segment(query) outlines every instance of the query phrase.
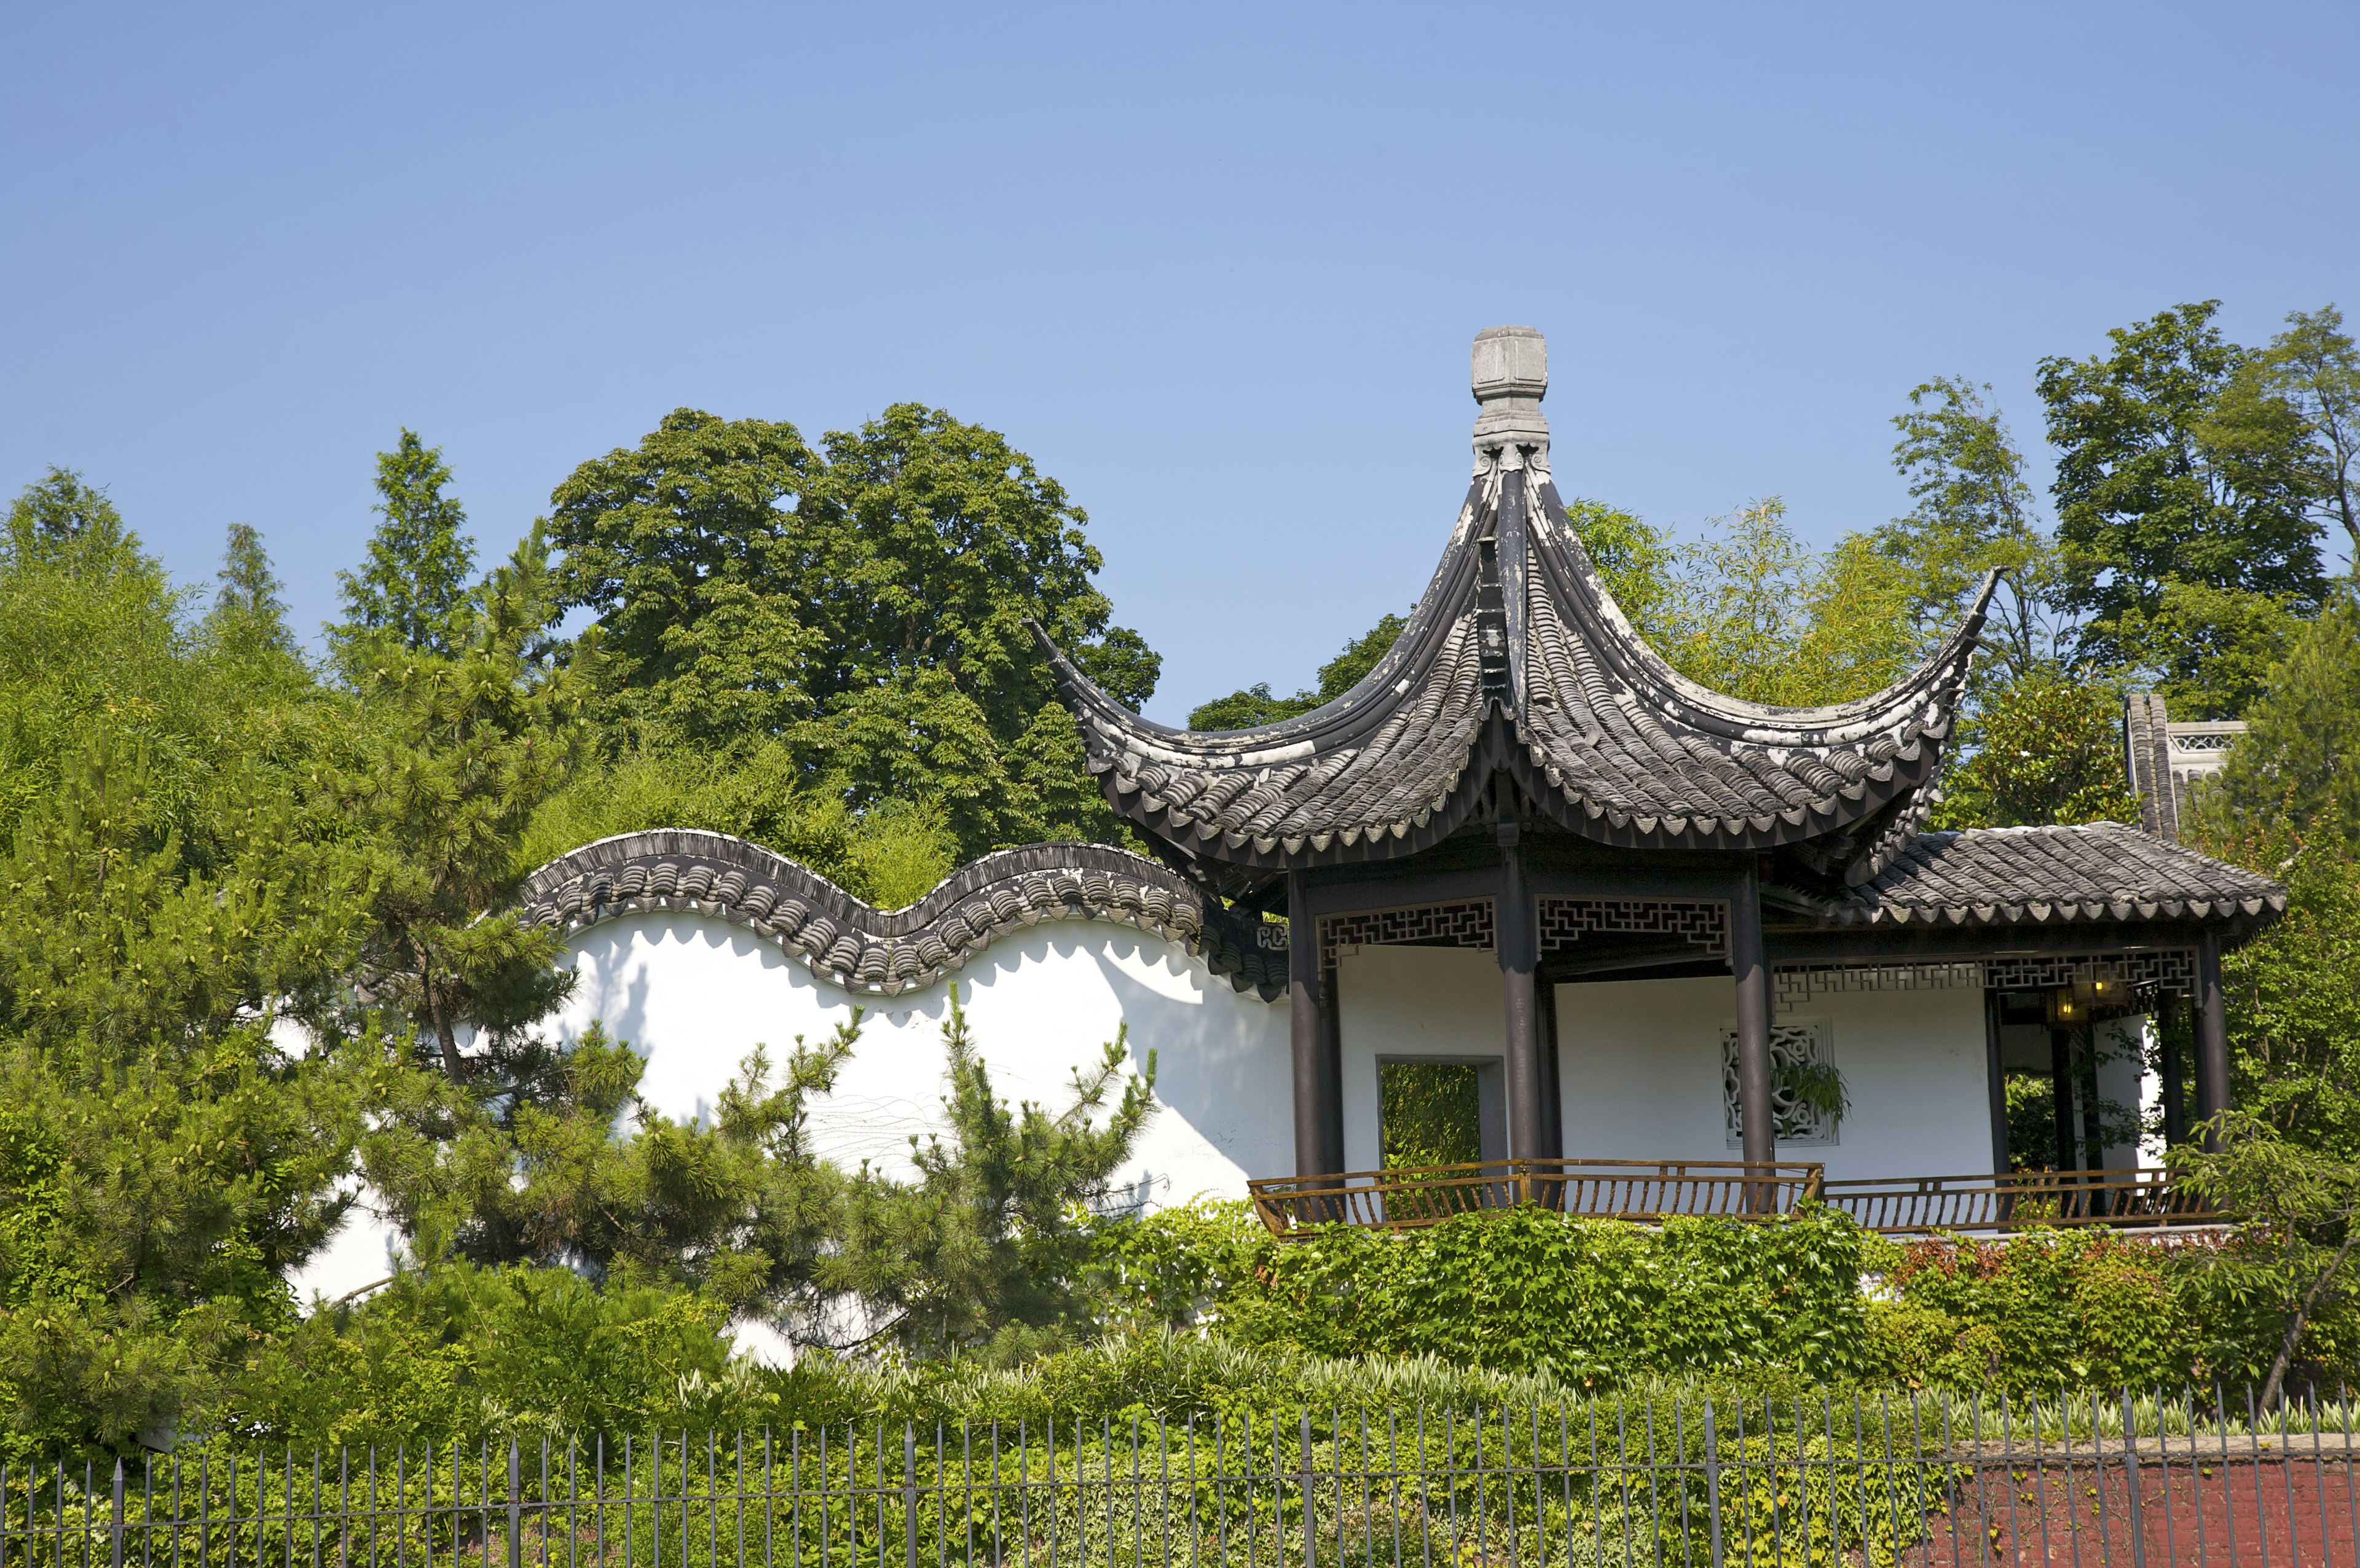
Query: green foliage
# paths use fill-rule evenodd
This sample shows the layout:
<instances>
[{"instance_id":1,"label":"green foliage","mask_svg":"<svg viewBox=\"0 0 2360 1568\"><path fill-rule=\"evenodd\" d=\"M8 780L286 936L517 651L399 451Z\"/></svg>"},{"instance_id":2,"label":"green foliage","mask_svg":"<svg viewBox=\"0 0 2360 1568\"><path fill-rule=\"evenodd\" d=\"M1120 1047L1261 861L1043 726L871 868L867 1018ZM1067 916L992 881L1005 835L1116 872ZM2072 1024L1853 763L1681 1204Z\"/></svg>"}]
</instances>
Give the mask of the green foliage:
<instances>
[{"instance_id":1,"label":"green foliage","mask_svg":"<svg viewBox=\"0 0 2360 1568\"><path fill-rule=\"evenodd\" d=\"M1713 531L1681 550L1660 617L1660 650L1676 670L1710 689L1736 697L1780 706L1815 706L1849 701L1877 691L1907 670L1916 645L1908 623L1909 584L1865 535L1849 535L1823 557L1808 550L1787 523L1784 502L1775 496L1713 521Z\"/></svg>"},{"instance_id":2,"label":"green foliage","mask_svg":"<svg viewBox=\"0 0 2360 1568\"><path fill-rule=\"evenodd\" d=\"M1404 616L1388 612L1368 632L1348 641L1338 654L1319 668L1317 688L1300 690L1292 697L1275 696L1266 681L1199 705L1189 714L1188 728L1197 731L1218 731L1254 727L1301 715L1338 698L1359 682L1392 648L1407 623Z\"/></svg>"},{"instance_id":3,"label":"green foliage","mask_svg":"<svg viewBox=\"0 0 2360 1568\"><path fill-rule=\"evenodd\" d=\"M342 660L364 665L383 660L393 648L449 658L461 653L472 619L469 583L475 555L461 502L442 493L453 478L440 448L427 448L414 431L403 428L394 451L377 454L377 509L382 519L369 541L367 561L360 572L336 574L347 619L329 628L329 638Z\"/></svg>"},{"instance_id":4,"label":"green foliage","mask_svg":"<svg viewBox=\"0 0 2360 1568\"><path fill-rule=\"evenodd\" d=\"M2360 1168L2347 1153L2329 1154L2280 1137L2272 1124L2245 1111L2229 1110L2207 1123L2208 1144L2183 1145L2173 1151L2173 1171L2218 1209L2245 1218L2234 1243L2221 1249L2211 1283L2215 1292L2274 1317L2283 1332L2261 1393L2262 1407L2274 1408L2309 1321L2324 1309L2351 1308L2353 1258L2360 1238Z\"/></svg>"},{"instance_id":5,"label":"green foliage","mask_svg":"<svg viewBox=\"0 0 2360 1568\"><path fill-rule=\"evenodd\" d=\"M887 800L857 813L841 798L804 789L800 768L785 745L771 742L749 752L645 751L609 762L589 759L564 787L536 808L519 843L515 868L525 873L575 847L619 833L664 827L699 828L748 839L798 861L880 909L900 908L923 896L955 868L957 844L938 808L922 800ZM1071 730L1064 709L1053 712Z\"/></svg>"},{"instance_id":6,"label":"green foliage","mask_svg":"<svg viewBox=\"0 0 2360 1568\"><path fill-rule=\"evenodd\" d=\"M1141 1269L1139 1277L1209 1296L1217 1332L1241 1341L1321 1356L1426 1356L1500 1371L1546 1371L1579 1386L1612 1386L1653 1374L1781 1374L1811 1380L1841 1380L1858 1372L1863 1353L1863 1236L1846 1219L1828 1214L1752 1225L1676 1218L1656 1228L1572 1218L1531 1207L1460 1216L1428 1228L1398 1234L1333 1225L1305 1240L1280 1244L1232 1210L1153 1216L1110 1238L1109 1247L1157 1257L1156 1229L1182 1226L1206 1256L1200 1280L1165 1261Z\"/></svg>"},{"instance_id":7,"label":"green foliage","mask_svg":"<svg viewBox=\"0 0 2360 1568\"><path fill-rule=\"evenodd\" d=\"M1909 411L1892 419L1901 437L1892 455L1916 505L1910 513L1874 530L1874 544L1907 583L1911 622L1921 645L1930 648L1947 637L1963 617L1984 574L1994 570L2005 572L2005 584L1986 626L1983 647L2002 677L2017 680L2060 657L2062 629L2054 606L2061 575L2056 550L2038 525L2024 459L1999 411L1983 401L1990 389L1955 377L1939 377L1911 389Z\"/></svg>"},{"instance_id":8,"label":"green foliage","mask_svg":"<svg viewBox=\"0 0 2360 1568\"><path fill-rule=\"evenodd\" d=\"M1124 1038L1108 1043L1096 1068L1075 1073L1068 1105L1054 1113L1031 1101L1009 1105L995 1094L953 986L943 1032L946 1066L946 1135L912 1137L913 1184L868 1171L848 1188L827 1279L885 1322L868 1337L889 1334L908 1351L927 1355L981 1349L989 1359L1011 1360L1090 1324L1081 1279L1093 1249L1088 1214L1109 1201L1111 1176L1127 1160L1153 1106L1154 1054L1150 1052L1142 1075L1129 1073Z\"/></svg>"},{"instance_id":9,"label":"green foliage","mask_svg":"<svg viewBox=\"0 0 2360 1568\"><path fill-rule=\"evenodd\" d=\"M1965 762L1950 772L1933 824L1942 829L2139 821L2137 798L2129 791L2122 765L2121 694L2107 686L2077 679L2057 664L2041 664L1989 694L1971 730L1974 748Z\"/></svg>"},{"instance_id":10,"label":"green foliage","mask_svg":"<svg viewBox=\"0 0 2360 1568\"><path fill-rule=\"evenodd\" d=\"M55 473L13 508L9 547L0 565L0 1443L11 1455L68 1444L127 1445L136 1432L205 1409L253 1339L290 1316L283 1276L319 1247L334 1223L361 1115L357 1087L334 1062L291 1058L273 1041L273 1022L332 987L351 955L366 863L343 845L308 782L337 729L335 713L275 638L225 633L222 610L200 628L99 493ZM252 594L268 572L257 549L246 559L228 614L268 611Z\"/></svg>"},{"instance_id":11,"label":"green foliage","mask_svg":"<svg viewBox=\"0 0 2360 1568\"><path fill-rule=\"evenodd\" d=\"M1380 1069L1380 1124L1382 1130L1382 1165L1387 1169L1472 1162L1481 1159L1480 1069L1472 1063L1428 1062L1384 1062Z\"/></svg>"},{"instance_id":12,"label":"green foliage","mask_svg":"<svg viewBox=\"0 0 2360 1568\"><path fill-rule=\"evenodd\" d=\"M1632 514L1597 500L1576 498L1564 503L1568 517L1601 581L1628 621L1643 637L1660 646L1667 640L1666 618L1673 601L1673 581L1677 562L1676 549L1668 536Z\"/></svg>"},{"instance_id":13,"label":"green foliage","mask_svg":"<svg viewBox=\"0 0 2360 1568\"><path fill-rule=\"evenodd\" d=\"M2286 915L2223 958L2223 984L2230 1031L2233 1103L2297 1145L2345 1160L2360 1159L2360 850L2324 835L2289 855L2271 854L2288 847L2287 839L2260 839L2234 847L2235 858L2276 871L2289 889Z\"/></svg>"},{"instance_id":14,"label":"green foliage","mask_svg":"<svg viewBox=\"0 0 2360 1568\"><path fill-rule=\"evenodd\" d=\"M2360 566L2360 488L2353 469L2360 457L2360 348L2344 330L2343 314L2331 303L2318 310L2289 312L2287 328L2275 337L2259 359L2261 390L2284 401L2304 423L2313 441L2321 470L2320 509L2323 518L2342 527L2351 541L2354 563Z\"/></svg>"},{"instance_id":15,"label":"green foliage","mask_svg":"<svg viewBox=\"0 0 2360 1568\"><path fill-rule=\"evenodd\" d=\"M277 596L284 584L277 578L258 531L245 523L232 523L229 529L214 605L205 623L205 632L246 654L275 653L292 658L295 650L294 639L285 622L286 604Z\"/></svg>"},{"instance_id":16,"label":"green foliage","mask_svg":"<svg viewBox=\"0 0 2360 1568\"><path fill-rule=\"evenodd\" d=\"M277 1328L236 1381L220 1413L231 1426L273 1441L322 1446L446 1443L492 1434L566 1439L646 1432L703 1412L681 1387L727 1377L733 1346L722 1325L727 1308L694 1291L621 1278L596 1286L565 1268L486 1268L453 1261L431 1270L401 1274L363 1303L324 1310ZM759 1426L766 1411L751 1401L727 1414Z\"/></svg>"},{"instance_id":17,"label":"green foliage","mask_svg":"<svg viewBox=\"0 0 2360 1568\"><path fill-rule=\"evenodd\" d=\"M2265 360L2224 339L2212 322L2218 301L2179 306L2111 333L2111 351L2086 360L2043 359L2037 386L2047 409L2049 440L2060 452L2055 485L2069 607L2088 615L2079 648L2103 664L2155 669L2173 710L2198 717L2232 717L2254 693L2250 680L2261 661L2240 649L2244 638L2315 606L2323 585L2313 507L2328 485L2319 450L2300 412L2269 384ZM2174 584L2202 591L2197 599L2169 600Z\"/></svg>"},{"instance_id":18,"label":"green foliage","mask_svg":"<svg viewBox=\"0 0 2360 1568\"><path fill-rule=\"evenodd\" d=\"M2199 795L2199 813L2213 837L2229 841L2256 833L2303 838L2332 834L2348 844L2360 844L2360 594L2346 582L2334 588L2323 615L2302 627L2283 659L2263 680L2264 695L2245 712L2249 728L2232 749L2222 771Z\"/></svg>"},{"instance_id":19,"label":"green foliage","mask_svg":"<svg viewBox=\"0 0 2360 1568\"><path fill-rule=\"evenodd\" d=\"M2199 1355L2195 1273L2153 1242L2087 1230L2030 1233L1999 1243L1937 1238L1896 1249L1884 1278L1895 1296L1877 1306L1875 1338L1885 1360L1874 1371L1915 1385L2024 1393L2066 1385L2088 1388L2159 1388L2241 1369Z\"/></svg>"},{"instance_id":20,"label":"green foliage","mask_svg":"<svg viewBox=\"0 0 2360 1568\"><path fill-rule=\"evenodd\" d=\"M466 1075L459 1032L472 1025L493 1045L544 1015L564 993L567 979L552 970L556 933L527 926L508 905L519 879L516 847L531 813L561 786L587 746L585 679L578 670L551 668L537 643L556 613L539 527L486 582L464 648L453 657L385 645L386 662L366 666L362 678L371 724L357 736L352 756L329 781L331 795L380 851L368 903L369 926L360 975L372 998L418 1030L453 1081Z\"/></svg>"},{"instance_id":21,"label":"green foliage","mask_svg":"<svg viewBox=\"0 0 2360 1568\"><path fill-rule=\"evenodd\" d=\"M563 550L563 600L598 612L607 729L647 748L787 746L807 791L841 798L857 813L895 800L917 803L946 822L961 858L1048 835L1120 839L1123 831L1082 767L1079 746L1026 621L1036 620L1119 700L1136 704L1152 693L1159 661L1136 633L1109 625L1109 604L1090 582L1101 561L1082 532L1085 515L1001 435L904 403L855 431L830 433L815 453L790 425L677 410L635 448L583 464L553 495L552 540Z\"/></svg>"}]
</instances>

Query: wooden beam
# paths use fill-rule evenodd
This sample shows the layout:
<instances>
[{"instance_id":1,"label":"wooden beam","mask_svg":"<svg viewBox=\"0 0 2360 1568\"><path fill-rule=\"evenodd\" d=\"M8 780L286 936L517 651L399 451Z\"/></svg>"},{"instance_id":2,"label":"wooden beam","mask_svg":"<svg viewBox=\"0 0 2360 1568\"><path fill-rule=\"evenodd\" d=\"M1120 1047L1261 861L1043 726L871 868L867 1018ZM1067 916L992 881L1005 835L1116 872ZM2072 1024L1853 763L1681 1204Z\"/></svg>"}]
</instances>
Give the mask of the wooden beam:
<instances>
[{"instance_id":1,"label":"wooden beam","mask_svg":"<svg viewBox=\"0 0 2360 1568\"><path fill-rule=\"evenodd\" d=\"M1290 1027L1295 1160L1298 1177L1331 1174L1343 1169L1341 1095L1331 1038L1333 999L1321 997L1319 957L1315 920L1305 907L1301 874L1289 875Z\"/></svg>"},{"instance_id":2,"label":"wooden beam","mask_svg":"<svg viewBox=\"0 0 2360 1568\"><path fill-rule=\"evenodd\" d=\"M1497 956L1502 976L1505 1021L1505 1060L1511 1157L1524 1160L1550 1157L1545 1149L1535 977L1537 942L1534 901L1523 877L1518 824L1513 817L1504 817L1494 824L1501 857L1495 913Z\"/></svg>"}]
</instances>

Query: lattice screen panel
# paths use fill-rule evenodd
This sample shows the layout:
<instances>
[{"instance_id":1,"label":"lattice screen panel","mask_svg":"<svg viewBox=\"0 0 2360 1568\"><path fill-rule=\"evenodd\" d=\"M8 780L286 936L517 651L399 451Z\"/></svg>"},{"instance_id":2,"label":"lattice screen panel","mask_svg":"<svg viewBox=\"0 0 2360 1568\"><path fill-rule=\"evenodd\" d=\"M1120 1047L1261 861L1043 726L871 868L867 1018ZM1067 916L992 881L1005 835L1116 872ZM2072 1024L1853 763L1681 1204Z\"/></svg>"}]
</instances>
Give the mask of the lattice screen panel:
<instances>
[{"instance_id":1,"label":"lattice screen panel","mask_svg":"<svg viewBox=\"0 0 2360 1568\"><path fill-rule=\"evenodd\" d=\"M1492 949L1496 942L1494 905L1491 899L1476 899L1322 917L1318 922L1323 994L1332 999L1337 956L1341 949L1370 945L1420 945Z\"/></svg>"},{"instance_id":2,"label":"lattice screen panel","mask_svg":"<svg viewBox=\"0 0 2360 1568\"><path fill-rule=\"evenodd\" d=\"M1832 1066L1830 1030L1825 1022L1774 1023L1770 1034L1775 1136L1777 1143L1831 1146L1838 1142L1838 1121L1825 1111L1801 1102L1789 1088L1777 1087L1776 1079L1781 1069ZM1743 1129L1738 1072L1738 1036L1733 1029L1722 1031L1721 1066L1727 1147L1741 1148Z\"/></svg>"},{"instance_id":3,"label":"lattice screen panel","mask_svg":"<svg viewBox=\"0 0 2360 1568\"><path fill-rule=\"evenodd\" d=\"M2163 950L2105 956L2032 955L1918 964L1852 965L1833 964L1779 966L1775 973L1775 1003L1780 1007L1804 1006L1816 996L1851 993L1954 989L2043 990L2107 979L2152 994L2187 996L2194 994L2195 955L2191 950Z\"/></svg>"},{"instance_id":4,"label":"lattice screen panel","mask_svg":"<svg viewBox=\"0 0 2360 1568\"><path fill-rule=\"evenodd\" d=\"M1538 899L1539 952L1543 959L1576 951L1585 935L1648 936L1682 941L1697 950L1699 957L1726 956L1729 951L1727 905L1720 900L1656 900L1554 897Z\"/></svg>"}]
</instances>

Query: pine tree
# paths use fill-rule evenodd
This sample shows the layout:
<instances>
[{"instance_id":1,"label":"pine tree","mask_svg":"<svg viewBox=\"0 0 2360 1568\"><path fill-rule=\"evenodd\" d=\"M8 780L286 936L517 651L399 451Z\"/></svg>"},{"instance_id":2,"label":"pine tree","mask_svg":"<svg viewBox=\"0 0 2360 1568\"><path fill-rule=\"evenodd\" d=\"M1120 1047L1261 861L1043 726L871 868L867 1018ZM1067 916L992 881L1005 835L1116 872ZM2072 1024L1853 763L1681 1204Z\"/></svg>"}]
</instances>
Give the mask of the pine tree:
<instances>
[{"instance_id":1,"label":"pine tree","mask_svg":"<svg viewBox=\"0 0 2360 1568\"><path fill-rule=\"evenodd\" d=\"M284 584L277 577L258 530L245 523L231 523L222 567L216 574L220 583L206 628L225 646L246 653L267 651L293 654L295 644L286 622L287 607L279 595Z\"/></svg>"},{"instance_id":2,"label":"pine tree","mask_svg":"<svg viewBox=\"0 0 2360 1568\"><path fill-rule=\"evenodd\" d=\"M377 511L382 518L368 545L368 561L360 572L338 572L340 593L348 618L330 630L332 643L348 664L368 648L387 643L406 650L452 656L458 651L468 619L468 579L474 565L474 546L464 531L466 515L458 500L442 493L453 477L438 447L426 447L415 432L404 428L394 451L377 454Z\"/></svg>"}]
</instances>

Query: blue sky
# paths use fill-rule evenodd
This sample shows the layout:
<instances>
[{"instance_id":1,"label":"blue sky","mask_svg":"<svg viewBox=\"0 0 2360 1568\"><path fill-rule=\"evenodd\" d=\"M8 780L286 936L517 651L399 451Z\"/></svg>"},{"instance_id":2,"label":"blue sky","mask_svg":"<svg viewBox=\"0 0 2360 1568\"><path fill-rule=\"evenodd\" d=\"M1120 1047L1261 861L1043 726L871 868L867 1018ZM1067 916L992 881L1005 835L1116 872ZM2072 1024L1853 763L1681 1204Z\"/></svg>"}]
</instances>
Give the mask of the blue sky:
<instances>
[{"instance_id":1,"label":"blue sky","mask_svg":"<svg viewBox=\"0 0 2360 1568\"><path fill-rule=\"evenodd\" d=\"M2337 300L2360 316L2360 124L2350 109L2360 6L2049 5L1956 6L1156 7L7 6L0 32L0 490L62 463L102 483L178 575L208 583L228 521L263 529L302 629L325 619L369 528L371 457L406 423L445 449L485 552L505 550L576 462L633 441L674 406L792 420L813 438L912 398L1005 430L1088 510L1116 611L1166 656L1158 718L1258 678L1286 688L1425 582L1466 479L1469 339L1502 321L1548 333L1558 482L1682 528L1773 492L1816 541L1906 510L1887 425L1912 385L1939 373L1990 381L2021 437L2038 444L2033 365L2175 301L2219 297L2232 334L2259 342L2288 310Z\"/></svg>"}]
</instances>

